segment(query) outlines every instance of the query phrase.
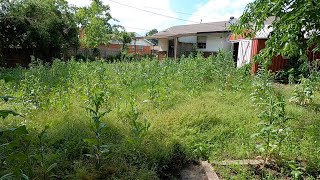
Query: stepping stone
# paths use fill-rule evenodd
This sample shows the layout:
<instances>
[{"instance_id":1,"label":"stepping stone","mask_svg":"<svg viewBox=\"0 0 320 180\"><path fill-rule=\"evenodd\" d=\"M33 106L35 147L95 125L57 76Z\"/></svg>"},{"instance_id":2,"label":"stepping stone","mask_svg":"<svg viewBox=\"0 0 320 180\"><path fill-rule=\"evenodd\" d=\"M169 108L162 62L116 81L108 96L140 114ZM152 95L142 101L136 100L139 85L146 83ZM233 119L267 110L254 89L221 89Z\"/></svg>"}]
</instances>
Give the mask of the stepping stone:
<instances>
[{"instance_id":1,"label":"stepping stone","mask_svg":"<svg viewBox=\"0 0 320 180\"><path fill-rule=\"evenodd\" d=\"M186 168L181 171L180 179L183 180L219 180L219 179L217 175L214 171L212 166L206 161L201 161L199 165L190 165Z\"/></svg>"}]
</instances>

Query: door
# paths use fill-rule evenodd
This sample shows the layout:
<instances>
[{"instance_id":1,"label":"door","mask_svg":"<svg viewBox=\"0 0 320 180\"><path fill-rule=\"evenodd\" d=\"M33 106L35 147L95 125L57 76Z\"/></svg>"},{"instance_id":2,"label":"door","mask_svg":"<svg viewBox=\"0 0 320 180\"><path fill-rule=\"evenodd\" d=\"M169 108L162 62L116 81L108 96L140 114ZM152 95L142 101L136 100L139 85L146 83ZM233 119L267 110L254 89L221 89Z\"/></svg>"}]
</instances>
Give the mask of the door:
<instances>
[{"instance_id":1,"label":"door","mask_svg":"<svg viewBox=\"0 0 320 180\"><path fill-rule=\"evenodd\" d=\"M241 40L239 43L239 47L237 63L237 67L239 68L245 65L250 63L251 58L252 42L251 40Z\"/></svg>"},{"instance_id":2,"label":"door","mask_svg":"<svg viewBox=\"0 0 320 180\"><path fill-rule=\"evenodd\" d=\"M234 44L233 42L233 57L235 64L236 67L237 65L237 61L239 49L239 42L235 42Z\"/></svg>"},{"instance_id":3,"label":"door","mask_svg":"<svg viewBox=\"0 0 320 180\"><path fill-rule=\"evenodd\" d=\"M168 57L170 58L174 58L174 40L173 39L168 41L170 42L167 44L169 44L168 51Z\"/></svg>"}]
</instances>

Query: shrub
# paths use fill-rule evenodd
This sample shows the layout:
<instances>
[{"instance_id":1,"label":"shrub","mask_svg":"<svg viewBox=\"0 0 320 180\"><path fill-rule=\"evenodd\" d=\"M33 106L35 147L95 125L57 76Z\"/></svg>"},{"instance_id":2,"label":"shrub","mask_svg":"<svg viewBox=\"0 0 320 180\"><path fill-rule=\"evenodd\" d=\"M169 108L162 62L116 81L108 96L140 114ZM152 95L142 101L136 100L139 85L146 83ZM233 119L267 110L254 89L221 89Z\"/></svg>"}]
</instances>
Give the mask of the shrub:
<instances>
[{"instance_id":1,"label":"shrub","mask_svg":"<svg viewBox=\"0 0 320 180\"><path fill-rule=\"evenodd\" d=\"M296 85L295 86L294 88L292 97L290 98L290 102L293 102L299 105L303 106L307 106L313 103L314 97L314 89L312 81L310 79L304 78L302 77L300 80L300 84Z\"/></svg>"}]
</instances>

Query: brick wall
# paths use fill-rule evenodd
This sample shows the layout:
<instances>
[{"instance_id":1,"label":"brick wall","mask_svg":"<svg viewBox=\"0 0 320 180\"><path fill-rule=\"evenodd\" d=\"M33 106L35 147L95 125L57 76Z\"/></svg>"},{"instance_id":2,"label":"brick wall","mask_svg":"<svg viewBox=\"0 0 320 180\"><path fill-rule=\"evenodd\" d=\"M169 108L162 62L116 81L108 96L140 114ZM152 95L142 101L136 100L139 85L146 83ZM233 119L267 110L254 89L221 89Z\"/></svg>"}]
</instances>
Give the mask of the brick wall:
<instances>
[{"instance_id":1,"label":"brick wall","mask_svg":"<svg viewBox=\"0 0 320 180\"><path fill-rule=\"evenodd\" d=\"M131 45L129 45L128 48L128 52L131 53L135 53L143 55L147 55L151 54L152 48L151 46L143 46L135 45L137 46Z\"/></svg>"},{"instance_id":2,"label":"brick wall","mask_svg":"<svg viewBox=\"0 0 320 180\"><path fill-rule=\"evenodd\" d=\"M167 56L167 51L159 51L157 52L158 60L162 60L166 58Z\"/></svg>"}]
</instances>

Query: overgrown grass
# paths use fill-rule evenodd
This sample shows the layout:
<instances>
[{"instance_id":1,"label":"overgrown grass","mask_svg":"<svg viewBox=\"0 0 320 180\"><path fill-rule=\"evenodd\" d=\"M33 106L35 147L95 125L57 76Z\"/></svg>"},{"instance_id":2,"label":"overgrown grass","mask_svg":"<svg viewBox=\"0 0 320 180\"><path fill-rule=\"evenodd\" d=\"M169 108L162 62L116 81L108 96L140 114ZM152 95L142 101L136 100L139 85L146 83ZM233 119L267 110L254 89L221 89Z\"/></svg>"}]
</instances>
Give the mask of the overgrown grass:
<instances>
[{"instance_id":1,"label":"overgrown grass","mask_svg":"<svg viewBox=\"0 0 320 180\"><path fill-rule=\"evenodd\" d=\"M57 166L47 173L51 178L64 179L165 179L178 177L178 171L188 163L200 159L214 161L238 159L253 159L261 154L255 148L257 141L250 136L258 131L259 113L254 107L251 98L253 78L243 69L237 70L234 66L231 53L221 53L214 57L204 58L199 54L195 57L182 58L178 61L170 60L159 61L148 58L138 62L121 62L109 64L102 61L84 62L73 60L66 62L55 60L51 66L36 62L31 64L29 68L1 69L0 89L1 95L10 95L16 98L7 104L2 104L1 108L9 108L21 113L25 117L16 117L10 116L0 122L1 130L26 125L31 138L30 143L23 153L27 154L31 169L19 169L27 176L38 179L42 178L38 159L34 158L38 150L37 136L45 127L49 126L44 141L46 149L44 161L47 166L57 162ZM320 161L320 128L319 112L315 107L320 104L319 91L315 92L314 106L304 107L289 102L293 90L292 86L275 85L275 89L285 97L287 115L293 119L288 122L293 134L283 142L283 149L279 155L284 163L280 172L285 176L290 176L289 161L303 168L304 177L319 177ZM85 109L95 94L102 94L106 101L101 107L112 110L105 116L101 117L101 122L106 124L99 137L107 150L101 157L101 165L97 168L95 159L88 156L94 154L94 149L83 140L96 136L92 128L92 119ZM227 178L231 176L247 178L259 178L254 168L237 167L232 173L230 168L218 168L219 174ZM0 153L0 177L12 172L12 167L6 158L9 153ZM10 138L0 136L0 144L10 142Z\"/></svg>"}]
</instances>

